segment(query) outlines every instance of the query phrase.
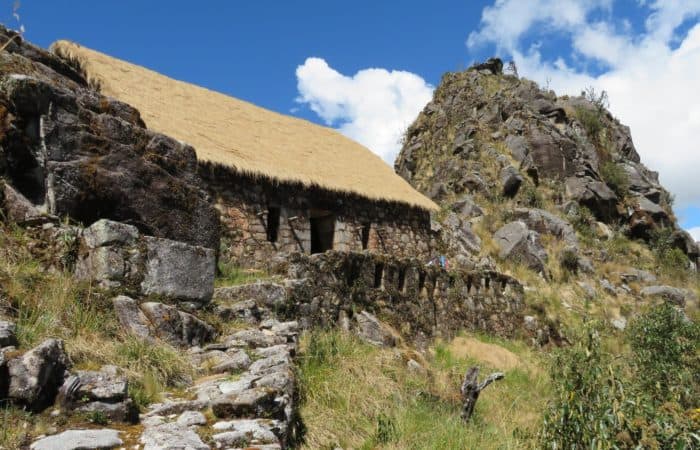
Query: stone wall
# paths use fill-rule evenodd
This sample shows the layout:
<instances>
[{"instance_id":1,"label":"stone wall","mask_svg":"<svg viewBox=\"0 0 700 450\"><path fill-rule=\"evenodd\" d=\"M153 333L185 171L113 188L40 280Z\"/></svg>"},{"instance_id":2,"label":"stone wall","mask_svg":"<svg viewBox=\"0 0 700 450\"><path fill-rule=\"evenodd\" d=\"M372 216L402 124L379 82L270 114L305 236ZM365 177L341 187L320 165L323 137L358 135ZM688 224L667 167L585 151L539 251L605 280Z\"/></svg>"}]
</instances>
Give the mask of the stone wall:
<instances>
[{"instance_id":1,"label":"stone wall","mask_svg":"<svg viewBox=\"0 0 700 450\"><path fill-rule=\"evenodd\" d=\"M300 185L279 183L275 184L263 179L243 176L219 165L200 164L200 172L220 213L222 226L222 246L221 257L243 267L269 267L277 255L284 255L295 252L312 253L312 240L311 225L313 216L332 215L334 224L333 249L340 251L367 251L402 257L416 257L426 261L434 256L435 235L430 229L430 217L427 211L395 203L370 201L359 197L327 191L319 188L305 188ZM278 213L279 219L275 238L271 239L269 235L269 225Z\"/></svg>"},{"instance_id":2,"label":"stone wall","mask_svg":"<svg viewBox=\"0 0 700 450\"><path fill-rule=\"evenodd\" d=\"M303 327L330 326L349 319L358 311L367 310L393 326L404 335L419 343L435 337L449 337L461 330L480 330L511 338L524 324L523 288L515 278L493 271L446 271L433 265L427 265L414 258L401 259L367 253L344 253L332 251L321 254L311 255L291 254L288 274L286 310L278 312L284 316L297 318Z\"/></svg>"}]
</instances>

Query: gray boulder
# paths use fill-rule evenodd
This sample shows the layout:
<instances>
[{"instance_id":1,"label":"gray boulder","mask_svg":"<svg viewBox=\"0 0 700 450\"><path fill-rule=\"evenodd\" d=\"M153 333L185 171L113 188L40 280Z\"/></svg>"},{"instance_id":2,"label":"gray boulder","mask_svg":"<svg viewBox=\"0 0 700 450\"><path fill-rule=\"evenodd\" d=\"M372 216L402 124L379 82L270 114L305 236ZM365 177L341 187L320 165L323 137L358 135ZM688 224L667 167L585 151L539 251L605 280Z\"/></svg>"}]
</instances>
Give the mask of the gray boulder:
<instances>
[{"instance_id":1,"label":"gray boulder","mask_svg":"<svg viewBox=\"0 0 700 450\"><path fill-rule=\"evenodd\" d=\"M531 229L543 234L549 234L557 237L563 240L568 244L578 246L578 239L572 225L567 221L547 211L540 209L516 208L513 213L514 218L522 221Z\"/></svg>"},{"instance_id":2,"label":"gray boulder","mask_svg":"<svg viewBox=\"0 0 700 450\"><path fill-rule=\"evenodd\" d=\"M287 303L287 293L284 286L274 282L264 281L235 286L215 288L213 297L216 311L225 321L238 318L253 321L260 321L271 317L271 311L278 310Z\"/></svg>"},{"instance_id":3,"label":"gray boulder","mask_svg":"<svg viewBox=\"0 0 700 450\"><path fill-rule=\"evenodd\" d=\"M451 209L463 219L468 219L481 216L483 215L483 211L474 201L470 195L465 195L451 205Z\"/></svg>"},{"instance_id":4,"label":"gray boulder","mask_svg":"<svg viewBox=\"0 0 700 450\"><path fill-rule=\"evenodd\" d=\"M642 270L633 268L628 271L624 273L620 274L621 281L625 283L637 282L648 283L654 283L657 281L657 277L653 274L647 271Z\"/></svg>"},{"instance_id":5,"label":"gray boulder","mask_svg":"<svg viewBox=\"0 0 700 450\"><path fill-rule=\"evenodd\" d=\"M57 220L56 216L51 216L42 212L40 208L31 203L25 196L18 192L10 185L0 179L0 211L5 218L14 223L21 225L34 225L49 221Z\"/></svg>"},{"instance_id":6,"label":"gray boulder","mask_svg":"<svg viewBox=\"0 0 700 450\"><path fill-rule=\"evenodd\" d=\"M280 416L283 412L280 406L276 401L276 397L275 393L266 388L251 388L236 394L232 394L220 397L213 401L211 405L213 414L219 418L251 418L255 417L266 418L272 418Z\"/></svg>"},{"instance_id":7,"label":"gray boulder","mask_svg":"<svg viewBox=\"0 0 700 450\"><path fill-rule=\"evenodd\" d=\"M178 346L186 346L201 345L212 340L216 333L213 327L203 321L188 313L183 312L172 306L154 302L147 302L140 305L141 310L150 323L156 336L173 345Z\"/></svg>"},{"instance_id":8,"label":"gray boulder","mask_svg":"<svg viewBox=\"0 0 700 450\"><path fill-rule=\"evenodd\" d=\"M17 346L18 342L16 336L16 326L13 322L5 321L0 320L0 348L12 346Z\"/></svg>"},{"instance_id":9,"label":"gray boulder","mask_svg":"<svg viewBox=\"0 0 700 450\"><path fill-rule=\"evenodd\" d=\"M586 207L600 220L607 223L611 222L618 215L616 206L618 199L614 192L603 182L595 180L590 177L568 177L565 182L566 193L567 197Z\"/></svg>"},{"instance_id":10,"label":"gray boulder","mask_svg":"<svg viewBox=\"0 0 700 450\"><path fill-rule=\"evenodd\" d=\"M108 289L116 289L140 295L155 295L202 304L207 302L212 298L216 264L216 256L214 250L181 242L139 235L136 227L126 224L103 219L84 230L81 240L81 248L75 271L77 278L96 281L101 287Z\"/></svg>"},{"instance_id":11,"label":"gray boulder","mask_svg":"<svg viewBox=\"0 0 700 450\"><path fill-rule=\"evenodd\" d=\"M516 221L507 224L502 227L494 234L494 238L500 249L499 257L503 259L518 260L532 269L538 272L545 272L545 266L548 258L546 253L540 242L538 233L529 229L523 221Z\"/></svg>"},{"instance_id":12,"label":"gray boulder","mask_svg":"<svg viewBox=\"0 0 700 450\"><path fill-rule=\"evenodd\" d=\"M33 443L30 447L31 450L108 450L123 445L123 441L119 438L119 433L117 430L105 429L80 429L76 430L68 430L61 433L43 438Z\"/></svg>"},{"instance_id":13,"label":"gray boulder","mask_svg":"<svg viewBox=\"0 0 700 450\"><path fill-rule=\"evenodd\" d=\"M122 328L131 334L142 339L148 340L152 340L151 329L151 324L148 319L139 307L138 302L126 296L119 296L113 299L113 304L115 312Z\"/></svg>"},{"instance_id":14,"label":"gray boulder","mask_svg":"<svg viewBox=\"0 0 700 450\"><path fill-rule=\"evenodd\" d=\"M467 256L473 254L478 254L481 249L481 240L472 229L471 223L459 217L456 213L450 212L446 218L442 221L443 229L442 236L444 240L455 254Z\"/></svg>"},{"instance_id":15,"label":"gray boulder","mask_svg":"<svg viewBox=\"0 0 700 450\"><path fill-rule=\"evenodd\" d=\"M144 295L163 295L171 298L201 302L205 302L212 298L216 265L215 260L216 256L213 249L189 245L184 243L150 237L144 237L146 245L146 271L140 287Z\"/></svg>"},{"instance_id":16,"label":"gray boulder","mask_svg":"<svg viewBox=\"0 0 700 450\"><path fill-rule=\"evenodd\" d=\"M262 420L241 419L229 421L221 421L214 424L213 429L219 432L213 436L214 441L223 446L247 447L254 446L279 443L278 433L281 434L281 422L273 420Z\"/></svg>"},{"instance_id":17,"label":"gray boulder","mask_svg":"<svg viewBox=\"0 0 700 450\"><path fill-rule=\"evenodd\" d=\"M659 285L655 286L647 286L641 290L640 294L645 297L658 297L663 299L668 302L681 307L685 307L686 296L686 292L681 289L669 286Z\"/></svg>"},{"instance_id":18,"label":"gray boulder","mask_svg":"<svg viewBox=\"0 0 700 450\"><path fill-rule=\"evenodd\" d=\"M353 317L355 324L354 331L363 340L373 345L384 347L394 347L397 343L396 338L389 327L380 321L373 315L366 311L362 311Z\"/></svg>"},{"instance_id":19,"label":"gray boulder","mask_svg":"<svg viewBox=\"0 0 700 450\"><path fill-rule=\"evenodd\" d=\"M38 346L19 357L10 359L7 363L9 378L8 396L14 402L21 404L34 411L41 410L53 403L59 389L62 384L71 365L71 361L65 351L63 341L55 339L48 339Z\"/></svg>"}]
</instances>

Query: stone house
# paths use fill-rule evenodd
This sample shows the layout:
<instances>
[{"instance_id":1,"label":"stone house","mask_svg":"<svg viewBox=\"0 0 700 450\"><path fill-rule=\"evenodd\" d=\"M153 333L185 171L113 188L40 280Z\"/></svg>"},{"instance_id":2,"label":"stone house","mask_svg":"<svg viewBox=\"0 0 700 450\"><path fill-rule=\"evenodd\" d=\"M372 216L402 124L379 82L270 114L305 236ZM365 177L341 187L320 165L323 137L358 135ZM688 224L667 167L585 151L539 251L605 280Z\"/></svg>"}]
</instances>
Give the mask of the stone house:
<instances>
[{"instance_id":1,"label":"stone house","mask_svg":"<svg viewBox=\"0 0 700 450\"><path fill-rule=\"evenodd\" d=\"M52 51L75 64L103 94L137 107L146 126L195 147L202 177L220 214L222 229L221 256L241 266L256 267L269 265L277 255L298 252L310 254L331 250L348 251L367 251L401 257L416 257L426 260L434 256L435 238L430 228L430 212L438 209L435 204L414 189L371 151L333 130L307 121L273 112L235 98L171 78L66 41L59 41L52 46ZM168 155L153 155L160 159Z\"/></svg>"}]
</instances>

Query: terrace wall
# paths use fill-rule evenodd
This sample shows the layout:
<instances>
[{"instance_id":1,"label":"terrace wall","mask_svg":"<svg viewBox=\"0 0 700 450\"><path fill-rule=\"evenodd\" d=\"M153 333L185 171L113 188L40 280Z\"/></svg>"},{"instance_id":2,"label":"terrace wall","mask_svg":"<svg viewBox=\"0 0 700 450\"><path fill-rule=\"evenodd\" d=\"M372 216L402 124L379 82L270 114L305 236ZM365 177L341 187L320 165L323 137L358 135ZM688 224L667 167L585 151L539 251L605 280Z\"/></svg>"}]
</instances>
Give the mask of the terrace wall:
<instances>
[{"instance_id":1,"label":"terrace wall","mask_svg":"<svg viewBox=\"0 0 700 450\"><path fill-rule=\"evenodd\" d=\"M417 343L428 342L435 337L448 338L462 330L480 330L507 337L524 332L524 292L520 283L512 277L493 271L447 271L434 265L427 265L414 258L401 259L367 253L344 253L332 251L313 255L291 254L287 277L288 306L286 311L280 311L284 316L296 318L304 327L321 326L332 326L359 311L366 310L388 322L404 335Z\"/></svg>"}]
</instances>

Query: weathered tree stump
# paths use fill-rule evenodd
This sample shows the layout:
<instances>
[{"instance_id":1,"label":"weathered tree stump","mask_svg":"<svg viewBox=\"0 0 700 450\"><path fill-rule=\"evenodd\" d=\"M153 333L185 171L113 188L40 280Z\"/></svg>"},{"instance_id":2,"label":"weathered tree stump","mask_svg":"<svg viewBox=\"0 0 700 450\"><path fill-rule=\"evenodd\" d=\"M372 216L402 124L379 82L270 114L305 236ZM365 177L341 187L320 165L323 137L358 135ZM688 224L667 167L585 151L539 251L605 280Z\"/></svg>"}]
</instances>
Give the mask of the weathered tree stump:
<instances>
[{"instance_id":1,"label":"weathered tree stump","mask_svg":"<svg viewBox=\"0 0 700 450\"><path fill-rule=\"evenodd\" d=\"M478 380L479 368L475 366L468 369L461 387L461 391L463 402L463 407L461 417L465 422L469 420L473 413L475 405L482 390L484 389L493 382L504 378L504 374L500 372L495 372L490 375L479 385Z\"/></svg>"}]
</instances>

